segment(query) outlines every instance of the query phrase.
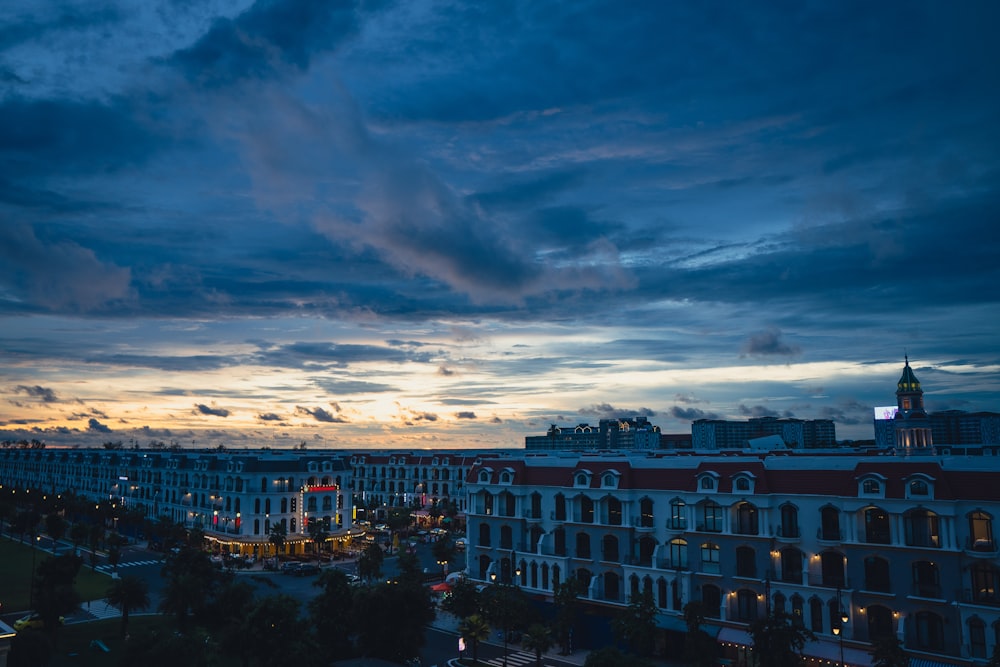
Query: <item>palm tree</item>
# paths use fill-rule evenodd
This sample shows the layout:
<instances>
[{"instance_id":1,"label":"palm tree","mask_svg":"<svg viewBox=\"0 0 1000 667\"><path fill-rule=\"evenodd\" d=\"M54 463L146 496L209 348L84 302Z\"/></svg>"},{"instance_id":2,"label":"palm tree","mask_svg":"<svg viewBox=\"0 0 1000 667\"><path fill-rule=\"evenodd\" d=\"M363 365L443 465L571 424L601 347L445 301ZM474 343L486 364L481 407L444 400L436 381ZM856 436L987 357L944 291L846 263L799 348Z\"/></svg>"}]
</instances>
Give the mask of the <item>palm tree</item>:
<instances>
[{"instance_id":1,"label":"palm tree","mask_svg":"<svg viewBox=\"0 0 1000 667\"><path fill-rule=\"evenodd\" d=\"M121 630L123 637L127 636L129 613L133 610L141 610L147 608L150 603L147 582L133 575L127 575L113 581L106 593L107 603L121 610L122 625Z\"/></svg>"},{"instance_id":2,"label":"palm tree","mask_svg":"<svg viewBox=\"0 0 1000 667\"><path fill-rule=\"evenodd\" d=\"M268 538L268 541L275 546L275 553L276 555L283 550L287 537L287 529L285 523L278 521L273 524Z\"/></svg>"},{"instance_id":3,"label":"palm tree","mask_svg":"<svg viewBox=\"0 0 1000 667\"><path fill-rule=\"evenodd\" d=\"M477 614L473 614L460 622L458 629L459 633L466 641L471 642L473 654L473 663L478 665L478 648L479 642L489 638L490 627L483 617Z\"/></svg>"},{"instance_id":4,"label":"palm tree","mask_svg":"<svg viewBox=\"0 0 1000 667\"><path fill-rule=\"evenodd\" d=\"M553 640L551 632L547 627L537 622L526 629L522 639L522 644L524 648L535 653L536 661L536 667L541 667L542 654L550 649L553 644Z\"/></svg>"}]
</instances>

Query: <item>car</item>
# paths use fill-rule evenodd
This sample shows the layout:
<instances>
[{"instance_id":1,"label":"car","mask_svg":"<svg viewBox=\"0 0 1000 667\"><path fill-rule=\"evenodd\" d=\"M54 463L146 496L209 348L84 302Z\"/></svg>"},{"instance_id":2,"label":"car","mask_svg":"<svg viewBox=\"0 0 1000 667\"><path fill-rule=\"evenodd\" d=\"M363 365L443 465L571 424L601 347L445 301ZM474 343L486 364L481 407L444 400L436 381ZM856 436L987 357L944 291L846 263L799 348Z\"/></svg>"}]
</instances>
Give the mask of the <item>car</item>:
<instances>
[{"instance_id":1,"label":"car","mask_svg":"<svg viewBox=\"0 0 1000 667\"><path fill-rule=\"evenodd\" d=\"M318 565L311 563L303 563L293 572L297 576L310 576L318 574L321 571Z\"/></svg>"},{"instance_id":2,"label":"car","mask_svg":"<svg viewBox=\"0 0 1000 667\"><path fill-rule=\"evenodd\" d=\"M294 562L287 562L282 565L280 569L281 573L286 574L297 574L297 573L301 566L301 564L293 561Z\"/></svg>"},{"instance_id":3,"label":"car","mask_svg":"<svg viewBox=\"0 0 1000 667\"><path fill-rule=\"evenodd\" d=\"M34 612L17 620L13 624L14 631L21 631L31 629L43 629L45 625L44 621L38 612ZM59 619L59 624L62 625L65 621L64 617L60 616Z\"/></svg>"}]
</instances>

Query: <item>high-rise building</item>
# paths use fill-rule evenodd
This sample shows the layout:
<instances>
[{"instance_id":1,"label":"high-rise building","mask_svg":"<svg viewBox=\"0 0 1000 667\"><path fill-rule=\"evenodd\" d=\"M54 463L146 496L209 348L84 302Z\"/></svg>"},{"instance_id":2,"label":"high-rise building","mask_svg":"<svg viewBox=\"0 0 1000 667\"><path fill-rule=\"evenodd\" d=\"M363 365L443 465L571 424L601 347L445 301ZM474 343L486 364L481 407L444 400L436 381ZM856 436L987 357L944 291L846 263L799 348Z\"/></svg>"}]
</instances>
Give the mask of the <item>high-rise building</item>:
<instances>
[{"instance_id":1,"label":"high-rise building","mask_svg":"<svg viewBox=\"0 0 1000 667\"><path fill-rule=\"evenodd\" d=\"M596 427L585 423L567 427L560 427L553 424L544 436L525 436L525 448L529 451L554 451L558 450L579 451L622 449L640 449L645 450L660 449L660 428L650 423L646 417L602 419Z\"/></svg>"},{"instance_id":2,"label":"high-rise building","mask_svg":"<svg viewBox=\"0 0 1000 667\"><path fill-rule=\"evenodd\" d=\"M787 447L795 449L829 448L837 446L834 421L826 419L810 420L763 417L750 419L746 421L735 421L702 419L692 422L692 443L695 450L747 449L751 440L773 436L779 436Z\"/></svg>"}]
</instances>

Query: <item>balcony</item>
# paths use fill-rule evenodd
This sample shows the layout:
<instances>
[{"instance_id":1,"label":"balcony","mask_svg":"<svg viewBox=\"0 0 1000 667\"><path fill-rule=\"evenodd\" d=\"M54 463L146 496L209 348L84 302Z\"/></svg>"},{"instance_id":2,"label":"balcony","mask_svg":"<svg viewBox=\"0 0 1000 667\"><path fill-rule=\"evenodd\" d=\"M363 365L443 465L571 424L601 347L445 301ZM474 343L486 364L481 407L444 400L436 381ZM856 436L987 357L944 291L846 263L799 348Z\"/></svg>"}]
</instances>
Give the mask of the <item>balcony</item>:
<instances>
[{"instance_id":1,"label":"balcony","mask_svg":"<svg viewBox=\"0 0 1000 667\"><path fill-rule=\"evenodd\" d=\"M632 525L638 532L647 533L652 533L655 529L654 521L652 517L640 517L632 519Z\"/></svg>"},{"instance_id":2,"label":"balcony","mask_svg":"<svg viewBox=\"0 0 1000 667\"><path fill-rule=\"evenodd\" d=\"M994 558L998 556L998 549L997 542L990 538L983 538L977 539L967 538L964 550L967 555L976 558Z\"/></svg>"},{"instance_id":3,"label":"balcony","mask_svg":"<svg viewBox=\"0 0 1000 667\"><path fill-rule=\"evenodd\" d=\"M844 539L844 532L838 528L832 527L821 527L817 529L817 541L825 545L832 545L842 543Z\"/></svg>"},{"instance_id":4,"label":"balcony","mask_svg":"<svg viewBox=\"0 0 1000 667\"><path fill-rule=\"evenodd\" d=\"M534 512L529 510L523 513L523 518L529 523L540 523L542 520L541 512Z\"/></svg>"},{"instance_id":5,"label":"balcony","mask_svg":"<svg viewBox=\"0 0 1000 667\"><path fill-rule=\"evenodd\" d=\"M913 582L911 594L914 597L933 599L942 599L942 593L940 584L932 583Z\"/></svg>"},{"instance_id":6,"label":"balcony","mask_svg":"<svg viewBox=\"0 0 1000 667\"><path fill-rule=\"evenodd\" d=\"M801 539L801 532L798 526L786 526L778 525L774 531L776 540L785 543L798 543Z\"/></svg>"}]
</instances>

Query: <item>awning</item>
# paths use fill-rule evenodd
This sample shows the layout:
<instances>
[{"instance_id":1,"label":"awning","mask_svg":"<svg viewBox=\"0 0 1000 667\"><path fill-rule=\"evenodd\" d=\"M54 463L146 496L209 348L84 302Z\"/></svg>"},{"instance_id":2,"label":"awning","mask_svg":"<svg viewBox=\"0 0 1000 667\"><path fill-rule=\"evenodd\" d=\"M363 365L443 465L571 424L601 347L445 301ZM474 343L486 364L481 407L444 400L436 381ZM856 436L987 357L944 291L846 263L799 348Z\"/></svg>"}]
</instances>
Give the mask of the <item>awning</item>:
<instances>
[{"instance_id":1,"label":"awning","mask_svg":"<svg viewBox=\"0 0 1000 667\"><path fill-rule=\"evenodd\" d=\"M743 628L722 627L717 636L717 642L735 644L743 646L751 646L753 642L751 637Z\"/></svg>"},{"instance_id":2,"label":"awning","mask_svg":"<svg viewBox=\"0 0 1000 667\"><path fill-rule=\"evenodd\" d=\"M955 667L954 663L945 663L927 659L914 658L912 656L909 661L909 667Z\"/></svg>"},{"instance_id":3,"label":"awning","mask_svg":"<svg viewBox=\"0 0 1000 667\"><path fill-rule=\"evenodd\" d=\"M430 590L434 592L447 592L451 590L451 585L445 582L443 582L430 586Z\"/></svg>"},{"instance_id":4,"label":"awning","mask_svg":"<svg viewBox=\"0 0 1000 667\"><path fill-rule=\"evenodd\" d=\"M687 625L684 619L676 615L661 613L657 615L657 625L661 628L671 631L685 633L688 631Z\"/></svg>"},{"instance_id":5,"label":"awning","mask_svg":"<svg viewBox=\"0 0 1000 667\"><path fill-rule=\"evenodd\" d=\"M818 640L811 642L807 642L803 648L803 654L806 658L837 663L840 663L840 645L836 642ZM872 663L872 655L867 651L850 647L844 645L843 652L843 662L848 667L870 667ZM914 661L910 660L911 667Z\"/></svg>"}]
</instances>

